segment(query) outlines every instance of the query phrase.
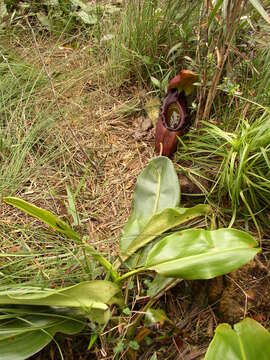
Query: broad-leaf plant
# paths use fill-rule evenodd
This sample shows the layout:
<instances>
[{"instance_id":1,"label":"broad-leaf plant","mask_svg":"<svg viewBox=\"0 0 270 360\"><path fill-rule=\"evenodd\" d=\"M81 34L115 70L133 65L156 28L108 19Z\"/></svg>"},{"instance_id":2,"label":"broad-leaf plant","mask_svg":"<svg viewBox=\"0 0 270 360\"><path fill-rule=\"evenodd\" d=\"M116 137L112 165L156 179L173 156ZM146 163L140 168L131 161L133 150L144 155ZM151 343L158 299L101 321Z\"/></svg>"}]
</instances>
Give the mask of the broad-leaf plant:
<instances>
[{"instance_id":1,"label":"broad-leaf plant","mask_svg":"<svg viewBox=\"0 0 270 360\"><path fill-rule=\"evenodd\" d=\"M119 255L113 265L78 233L62 220L50 212L42 209L19 198L5 197L5 202L40 220L57 232L83 246L86 252L103 267L106 273L106 280L87 281L65 288L55 289L32 287L27 284L12 285L0 289L0 360L18 360L25 359L38 352L52 340L57 332L72 334L80 332L86 325L88 321L108 325L111 317L110 306L118 306L118 314L127 307L121 290L125 287L126 280L136 274L142 276L146 273L157 273L148 291L149 302L164 292L168 286L172 286L182 279L190 280L209 279L231 272L250 261L260 250L255 239L247 233L236 229L224 228L213 230L198 228L186 228L179 231L179 226L195 218L211 216L212 210L208 205L203 204L188 208L181 207L179 182L173 164L168 158L160 156L152 159L137 179L130 217L123 229ZM212 359L210 349L206 359Z\"/></svg>"}]
</instances>

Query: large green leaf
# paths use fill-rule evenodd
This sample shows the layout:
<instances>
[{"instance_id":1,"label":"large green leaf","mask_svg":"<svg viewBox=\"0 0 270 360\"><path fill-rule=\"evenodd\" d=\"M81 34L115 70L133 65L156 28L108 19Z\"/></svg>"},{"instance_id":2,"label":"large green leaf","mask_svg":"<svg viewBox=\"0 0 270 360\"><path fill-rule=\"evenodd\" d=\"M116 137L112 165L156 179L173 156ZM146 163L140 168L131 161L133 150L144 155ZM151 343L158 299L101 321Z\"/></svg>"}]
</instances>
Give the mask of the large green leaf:
<instances>
[{"instance_id":1,"label":"large green leaf","mask_svg":"<svg viewBox=\"0 0 270 360\"><path fill-rule=\"evenodd\" d=\"M180 198L180 190L177 175L171 161L165 157L156 157L147 165L138 178L135 188L133 199L131 215L123 230L123 234L120 246L122 256L129 252L133 242L143 230L150 219L156 214L167 208L174 208L179 206Z\"/></svg>"},{"instance_id":2,"label":"large green leaf","mask_svg":"<svg viewBox=\"0 0 270 360\"><path fill-rule=\"evenodd\" d=\"M139 248L143 247L157 237L166 231L177 226L194 218L200 216L205 215L210 212L210 208L208 205L200 204L190 208L167 208L160 212L155 214L151 218L141 230L137 237L134 237L132 241L122 254L125 256L129 256L136 252Z\"/></svg>"},{"instance_id":3,"label":"large green leaf","mask_svg":"<svg viewBox=\"0 0 270 360\"><path fill-rule=\"evenodd\" d=\"M118 298L114 298L120 291L119 287L112 282L99 280L84 282L69 287L57 289L45 289L34 287L28 287L24 285L20 285L0 290L0 304L5 305L9 305L13 304L20 305L36 305L43 306L66 307L80 308L80 309L90 313L95 310L103 312L108 310L108 306L113 302L116 302Z\"/></svg>"},{"instance_id":4,"label":"large green leaf","mask_svg":"<svg viewBox=\"0 0 270 360\"><path fill-rule=\"evenodd\" d=\"M146 263L146 268L153 270L163 276L187 279L208 279L231 272L250 261L260 250L256 241L252 236L242 231L234 229L222 229L209 231L202 229L189 229L183 231L177 232L163 239L153 247L148 256Z\"/></svg>"},{"instance_id":5,"label":"large green leaf","mask_svg":"<svg viewBox=\"0 0 270 360\"><path fill-rule=\"evenodd\" d=\"M233 330L229 324L221 324L216 328L215 335L209 347L204 360L217 360L221 359L226 360L270 360L270 334L266 329L253 319L247 318L242 321L234 325L234 329Z\"/></svg>"},{"instance_id":6,"label":"large green leaf","mask_svg":"<svg viewBox=\"0 0 270 360\"><path fill-rule=\"evenodd\" d=\"M0 321L0 360L21 360L26 359L38 352L48 344L53 339L54 335L58 332L71 335L78 333L84 328L85 324L81 321L75 319L58 316L53 314L49 315L40 313L36 315L34 314L22 314L13 310L13 314L8 314L8 308L6 313L9 317L9 321L3 320Z\"/></svg>"},{"instance_id":7,"label":"large green leaf","mask_svg":"<svg viewBox=\"0 0 270 360\"><path fill-rule=\"evenodd\" d=\"M178 180L172 161L165 157L161 156L152 159L139 176L135 187L132 208L132 213L138 218L149 218L154 214L166 208L178 206L180 201L180 192Z\"/></svg>"},{"instance_id":8,"label":"large green leaf","mask_svg":"<svg viewBox=\"0 0 270 360\"><path fill-rule=\"evenodd\" d=\"M80 241L80 235L74 231L71 227L59 218L49 211L45 210L27 202L19 198L13 197L5 197L4 200L7 204L11 205L40 220L48 225L58 232L65 235L73 240Z\"/></svg>"},{"instance_id":9,"label":"large green leaf","mask_svg":"<svg viewBox=\"0 0 270 360\"><path fill-rule=\"evenodd\" d=\"M210 207L206 205L197 205L192 208L187 209L183 208L170 209L166 209L159 214L154 215L142 231L142 233L133 241L132 246L131 253L133 253L126 262L129 268L134 268L144 266L146 262L148 254L154 245L161 240L162 236L165 236L164 232L189 220L198 216L201 216L206 214L210 211ZM137 246L142 247L141 251L133 252L137 250Z\"/></svg>"}]
</instances>

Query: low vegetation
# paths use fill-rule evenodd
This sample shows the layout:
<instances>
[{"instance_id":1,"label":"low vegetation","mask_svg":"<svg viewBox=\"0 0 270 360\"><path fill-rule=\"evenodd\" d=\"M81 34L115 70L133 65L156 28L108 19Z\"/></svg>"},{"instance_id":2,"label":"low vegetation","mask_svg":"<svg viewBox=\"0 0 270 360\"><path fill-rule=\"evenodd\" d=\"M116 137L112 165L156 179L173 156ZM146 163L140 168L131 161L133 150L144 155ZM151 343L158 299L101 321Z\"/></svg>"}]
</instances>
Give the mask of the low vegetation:
<instances>
[{"instance_id":1,"label":"low vegetation","mask_svg":"<svg viewBox=\"0 0 270 360\"><path fill-rule=\"evenodd\" d=\"M269 303L269 242L270 166L269 105L270 85L269 62L270 7L266 0L208 1L194 0L82 1L76 0L24 1L0 0L0 233L1 239L0 268L0 358L7 359L88 359L176 359L218 359L218 351L225 348L237 359L269 358ZM180 139L173 163L165 157L153 157L155 121L160 103L166 94L169 80L182 69L192 70L198 77L194 92L186 97L192 125L188 133Z\"/></svg>"}]
</instances>

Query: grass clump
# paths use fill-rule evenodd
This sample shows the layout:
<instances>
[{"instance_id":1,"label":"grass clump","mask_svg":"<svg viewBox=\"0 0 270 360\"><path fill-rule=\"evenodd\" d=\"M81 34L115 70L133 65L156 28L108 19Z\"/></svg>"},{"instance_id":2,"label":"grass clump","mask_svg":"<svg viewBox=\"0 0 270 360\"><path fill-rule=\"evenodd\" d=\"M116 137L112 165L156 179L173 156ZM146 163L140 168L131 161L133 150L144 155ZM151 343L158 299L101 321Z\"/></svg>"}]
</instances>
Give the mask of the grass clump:
<instances>
[{"instance_id":1,"label":"grass clump","mask_svg":"<svg viewBox=\"0 0 270 360\"><path fill-rule=\"evenodd\" d=\"M160 79L165 76L168 71L172 71L175 64L179 61L180 53L182 54L183 49L196 40L192 31L194 22L192 16L198 12L198 1L185 2L178 0L161 1L161 0L150 1L146 0L140 0L138 1L129 1L125 3L124 13L112 43L109 62L112 81L118 85L126 82L135 81L141 84L146 85L149 81L151 75Z\"/></svg>"},{"instance_id":2,"label":"grass clump","mask_svg":"<svg viewBox=\"0 0 270 360\"><path fill-rule=\"evenodd\" d=\"M5 46L0 46L0 76L1 80L0 85L0 106L2 117L5 116L7 112L16 108L20 102L24 101L28 102L36 89L42 85L46 85L47 80L43 73L36 67L29 64L22 60ZM3 37L0 33L0 40Z\"/></svg>"},{"instance_id":3,"label":"grass clump","mask_svg":"<svg viewBox=\"0 0 270 360\"><path fill-rule=\"evenodd\" d=\"M78 46L77 41L96 37L100 39L103 29L110 18L114 14L119 12L120 8L118 4L107 4L96 2L80 0L55 0L51 1L43 0L39 1L29 0L22 2L15 0L6 1L5 12L5 25L11 29L17 25L17 28L25 27L25 18L29 19L35 30L44 30L49 32L54 35L62 37L68 42L72 42L74 46Z\"/></svg>"},{"instance_id":4,"label":"grass clump","mask_svg":"<svg viewBox=\"0 0 270 360\"><path fill-rule=\"evenodd\" d=\"M23 189L27 180L37 174L42 165L47 164L51 158L53 159L57 150L55 144L45 144L48 136L48 130L56 120L54 116L50 116L48 112L48 105L45 110L40 97L42 97L42 88L47 85L49 81L41 70L33 65L28 64L2 47L0 51L1 62L0 63L0 137L0 193L13 192Z\"/></svg>"},{"instance_id":5,"label":"grass clump","mask_svg":"<svg viewBox=\"0 0 270 360\"><path fill-rule=\"evenodd\" d=\"M254 220L256 215L262 215L262 212L268 208L270 203L270 135L269 131L270 121L270 116L267 110L263 115L250 124L246 119L241 118L233 131L229 132L224 130L212 123L208 122L204 122L202 128L198 131L191 132L187 143L182 143L182 147L178 154L178 158L184 163L189 164L190 170L184 166L179 167L187 173L190 172L197 176L210 179L210 188L206 190L206 195L210 201L216 202L222 207L228 206L228 200L231 205L232 215L231 223L233 223L237 214L250 215Z\"/></svg>"},{"instance_id":6,"label":"grass clump","mask_svg":"<svg viewBox=\"0 0 270 360\"><path fill-rule=\"evenodd\" d=\"M197 99L193 102L197 110L195 124L196 129L191 130L188 136L182 141L177 154L180 172L184 171L189 178L206 196L208 202L221 208L221 214L228 214L232 217L228 221L232 225L237 218L247 219L251 217L258 229L258 219L268 223L268 217L264 215L270 204L269 171L269 127L269 86L270 82L269 71L269 24L250 7L244 7L240 0L231 7L225 18L222 8L216 13L217 8L203 12L201 21L208 20L204 17L208 14L210 19L209 28L199 28L198 50L196 59L200 81L197 91ZM209 46L204 46L208 30ZM240 13L236 11L236 5L241 9ZM240 20L232 22L233 16Z\"/></svg>"}]
</instances>

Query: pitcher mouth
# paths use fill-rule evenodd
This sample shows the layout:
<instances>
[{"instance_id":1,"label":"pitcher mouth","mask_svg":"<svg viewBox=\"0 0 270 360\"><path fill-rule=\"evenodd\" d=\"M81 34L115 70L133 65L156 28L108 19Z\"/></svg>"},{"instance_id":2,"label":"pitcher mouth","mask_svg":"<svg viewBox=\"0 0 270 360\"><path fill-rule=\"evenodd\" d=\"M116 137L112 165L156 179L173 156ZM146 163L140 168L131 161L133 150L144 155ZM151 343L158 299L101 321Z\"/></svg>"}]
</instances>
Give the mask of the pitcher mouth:
<instances>
[{"instance_id":1,"label":"pitcher mouth","mask_svg":"<svg viewBox=\"0 0 270 360\"><path fill-rule=\"evenodd\" d=\"M185 109L183 109L183 101L181 101L181 95L178 95L177 91L173 90L170 90L163 103L161 108L160 115L164 127L169 130L175 132L180 131L178 130L183 129L186 118Z\"/></svg>"}]
</instances>

